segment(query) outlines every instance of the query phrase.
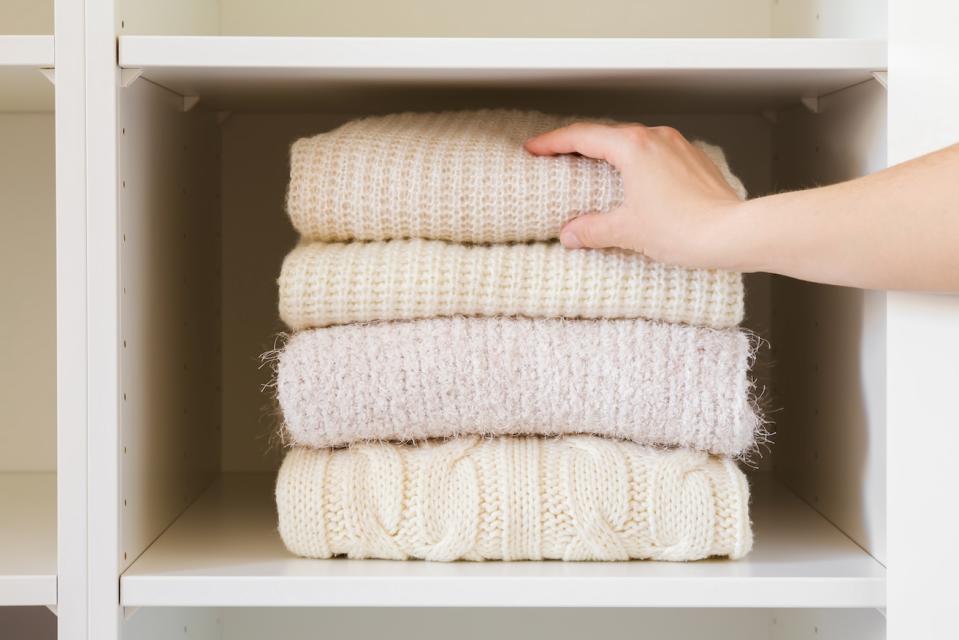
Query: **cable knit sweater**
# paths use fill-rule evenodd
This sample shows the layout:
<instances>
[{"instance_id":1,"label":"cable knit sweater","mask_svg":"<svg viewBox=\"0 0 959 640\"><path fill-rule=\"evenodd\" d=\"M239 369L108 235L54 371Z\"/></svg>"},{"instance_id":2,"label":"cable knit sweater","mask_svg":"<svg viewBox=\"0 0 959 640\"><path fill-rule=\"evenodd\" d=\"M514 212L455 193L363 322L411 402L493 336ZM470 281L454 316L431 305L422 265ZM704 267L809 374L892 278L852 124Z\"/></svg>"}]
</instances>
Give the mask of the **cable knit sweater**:
<instances>
[{"instance_id":1,"label":"cable knit sweater","mask_svg":"<svg viewBox=\"0 0 959 640\"><path fill-rule=\"evenodd\" d=\"M686 449L662 450L590 436L482 439L474 436L417 445L365 444L338 450L291 449L282 465L276 487L280 534L291 553L320 559L344 554L352 558L422 559L439 561L468 560L612 560L645 559L683 561L717 556L742 557L750 551L752 540L748 511L748 487L745 477L733 461Z\"/></svg>"},{"instance_id":2,"label":"cable knit sweater","mask_svg":"<svg viewBox=\"0 0 959 640\"><path fill-rule=\"evenodd\" d=\"M650 444L687 447L737 457L754 445L754 435L761 423L751 403L748 373L751 352L748 336L735 329L720 330L638 320L544 320L457 318L342 326L295 333L282 351L277 366L277 393L290 439L296 444L315 448L345 445L365 440L417 440L473 434L497 435L590 433Z\"/></svg>"},{"instance_id":3,"label":"cable knit sweater","mask_svg":"<svg viewBox=\"0 0 959 640\"><path fill-rule=\"evenodd\" d=\"M507 245L464 245L429 240L396 240L387 242L319 243L300 245L285 258L279 282L281 318L294 330L373 320L399 320L458 315L587 318L643 318L717 327L735 326L743 317L743 286L740 274L713 270L692 270L655 263L635 253L616 250L596 251L568 251L557 242Z\"/></svg>"},{"instance_id":4,"label":"cable knit sweater","mask_svg":"<svg viewBox=\"0 0 959 640\"><path fill-rule=\"evenodd\" d=\"M324 241L379 240L414 237L462 242L491 243L555 239L564 222L584 212L605 212L623 201L621 175L607 163L572 155L536 157L526 152L522 145L530 137L573 122L579 118L510 110L490 110L434 113L403 113L355 120L329 132L295 142L291 152L291 177L286 205L294 226L305 238ZM717 166L741 198L746 196L742 184L730 171L721 148L695 141Z\"/></svg>"}]
</instances>

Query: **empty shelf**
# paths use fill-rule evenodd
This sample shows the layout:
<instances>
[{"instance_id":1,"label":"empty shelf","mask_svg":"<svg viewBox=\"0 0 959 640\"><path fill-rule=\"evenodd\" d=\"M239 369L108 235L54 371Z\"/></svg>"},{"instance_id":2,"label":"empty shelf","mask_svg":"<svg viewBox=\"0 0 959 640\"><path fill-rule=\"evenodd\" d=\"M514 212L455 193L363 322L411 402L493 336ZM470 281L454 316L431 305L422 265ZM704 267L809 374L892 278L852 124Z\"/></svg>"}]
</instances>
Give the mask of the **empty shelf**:
<instances>
[{"instance_id":1,"label":"empty shelf","mask_svg":"<svg viewBox=\"0 0 959 640\"><path fill-rule=\"evenodd\" d=\"M49 111L53 109L53 85L41 74L41 69L51 69L54 65L54 36L6 36L0 35L0 113L9 112Z\"/></svg>"},{"instance_id":2,"label":"empty shelf","mask_svg":"<svg viewBox=\"0 0 959 640\"><path fill-rule=\"evenodd\" d=\"M121 603L128 606L470 606L809 607L881 607L885 605L885 568L797 497L774 480L764 476L753 478L753 515L756 541L754 551L743 561L714 560L691 563L634 562L600 563L527 562L441 563L333 559L317 560L298 558L286 551L277 533L272 474L224 474L134 562L121 578Z\"/></svg>"},{"instance_id":3,"label":"empty shelf","mask_svg":"<svg viewBox=\"0 0 959 640\"><path fill-rule=\"evenodd\" d=\"M22 473L0 472L0 511L3 515L0 525L0 606L27 605L55 605L57 601L56 475L52 473Z\"/></svg>"},{"instance_id":4,"label":"empty shelf","mask_svg":"<svg viewBox=\"0 0 959 640\"><path fill-rule=\"evenodd\" d=\"M665 109L678 110L775 108L826 94L870 79L872 72L886 69L886 44L882 40L757 38L752 39L434 38L345 38L182 36L121 36L119 54L121 68L142 69L145 77L184 96L197 96L208 109L315 108L352 112L469 107L501 104L538 108L553 106L560 92L566 108L584 112L601 108L605 112Z\"/></svg>"}]
</instances>

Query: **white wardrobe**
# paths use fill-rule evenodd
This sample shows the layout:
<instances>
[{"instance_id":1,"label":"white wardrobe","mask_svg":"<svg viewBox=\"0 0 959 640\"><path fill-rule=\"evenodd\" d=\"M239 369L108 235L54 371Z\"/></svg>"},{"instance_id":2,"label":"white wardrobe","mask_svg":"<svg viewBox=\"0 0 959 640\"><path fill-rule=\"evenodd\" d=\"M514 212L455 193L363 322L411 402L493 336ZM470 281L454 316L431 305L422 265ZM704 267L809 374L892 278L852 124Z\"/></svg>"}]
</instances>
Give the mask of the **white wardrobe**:
<instances>
[{"instance_id":1,"label":"white wardrobe","mask_svg":"<svg viewBox=\"0 0 959 640\"><path fill-rule=\"evenodd\" d=\"M431 563L300 559L287 553L276 532L272 485L279 459L259 357L278 333L275 278L295 236L283 210L290 142L364 114L493 106L612 117L671 126L724 147L731 165L752 195L847 180L959 140L959 48L952 34L959 9L935 0L646 0L441 2L258 0L58 0L40 12L31 0L6 0L0 11L0 288L4 302L0 395L6 408L0 425L0 625L35 638L55 614L61 639L433 638L548 637L764 639L940 637L953 602L936 581L959 570L948 554L956 488L950 474L959 444L952 398L959 383L959 298L824 287L761 274L747 276L747 325L769 341L756 371L774 406L774 444L752 471L755 549L745 560L689 563Z\"/></svg>"}]
</instances>

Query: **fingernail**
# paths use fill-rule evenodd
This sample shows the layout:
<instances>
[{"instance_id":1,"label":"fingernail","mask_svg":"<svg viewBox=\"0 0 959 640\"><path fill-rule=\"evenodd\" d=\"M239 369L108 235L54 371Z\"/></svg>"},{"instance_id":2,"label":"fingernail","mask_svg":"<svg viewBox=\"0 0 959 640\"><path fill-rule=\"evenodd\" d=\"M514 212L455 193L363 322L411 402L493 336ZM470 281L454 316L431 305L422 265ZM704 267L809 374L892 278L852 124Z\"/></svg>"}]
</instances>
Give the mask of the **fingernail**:
<instances>
[{"instance_id":1,"label":"fingernail","mask_svg":"<svg viewBox=\"0 0 959 640\"><path fill-rule=\"evenodd\" d=\"M561 243L568 249L579 249L583 246L576 234L569 230L561 232L560 239Z\"/></svg>"}]
</instances>

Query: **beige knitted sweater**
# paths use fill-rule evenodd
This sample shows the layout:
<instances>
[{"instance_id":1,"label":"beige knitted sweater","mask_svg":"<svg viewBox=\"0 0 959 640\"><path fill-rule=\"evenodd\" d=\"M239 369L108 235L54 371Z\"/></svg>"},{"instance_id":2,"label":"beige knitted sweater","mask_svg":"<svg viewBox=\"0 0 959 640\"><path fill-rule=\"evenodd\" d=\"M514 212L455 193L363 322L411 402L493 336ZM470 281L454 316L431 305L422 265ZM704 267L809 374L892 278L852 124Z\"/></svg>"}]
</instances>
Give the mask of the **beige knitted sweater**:
<instances>
[{"instance_id":1,"label":"beige knitted sweater","mask_svg":"<svg viewBox=\"0 0 959 640\"><path fill-rule=\"evenodd\" d=\"M291 150L291 176L286 206L294 226L306 239L327 241L382 240L413 237L461 242L493 243L556 239L563 223L584 212L606 212L623 201L621 175L607 163L577 156L535 157L524 150L523 143L532 136L570 123L580 118L511 110L487 110L433 113L401 113L352 121L330 132L297 141ZM694 143L714 161L740 197L746 197L743 185L730 171L721 148L698 142Z\"/></svg>"},{"instance_id":2,"label":"beige knitted sweater","mask_svg":"<svg viewBox=\"0 0 959 640\"><path fill-rule=\"evenodd\" d=\"M687 447L736 457L752 447L761 422L750 401L750 340L736 328L721 330L640 320L543 320L459 317L332 327L295 333L279 355L276 389L289 437L295 444L315 448L346 445L365 440L409 441L474 434L497 435L590 433L650 444Z\"/></svg>"},{"instance_id":3,"label":"beige knitted sweater","mask_svg":"<svg viewBox=\"0 0 959 640\"><path fill-rule=\"evenodd\" d=\"M531 437L482 439L474 436L417 445L364 444L340 450L295 448L289 452L281 468L276 489L280 535L294 554L318 558L345 555L354 558L453 560L611 560L644 559L683 561L718 556L743 557L752 545L746 479L733 461L689 450L662 450L590 436L575 436L553 439Z\"/></svg>"},{"instance_id":4,"label":"beige knitted sweater","mask_svg":"<svg viewBox=\"0 0 959 640\"><path fill-rule=\"evenodd\" d=\"M408 319L460 315L583 318L642 318L726 328L740 323L743 315L743 286L740 274L713 270L693 270L659 264L634 253L616 250L594 251L568 251L556 242L504 245L466 245L426 240L397 240L385 242L317 243L300 245L285 258L279 282L281 318L294 330L355 322Z\"/></svg>"}]
</instances>

